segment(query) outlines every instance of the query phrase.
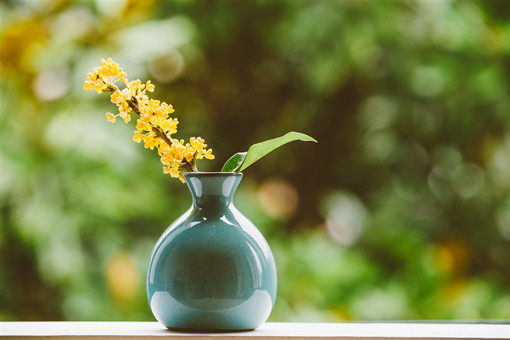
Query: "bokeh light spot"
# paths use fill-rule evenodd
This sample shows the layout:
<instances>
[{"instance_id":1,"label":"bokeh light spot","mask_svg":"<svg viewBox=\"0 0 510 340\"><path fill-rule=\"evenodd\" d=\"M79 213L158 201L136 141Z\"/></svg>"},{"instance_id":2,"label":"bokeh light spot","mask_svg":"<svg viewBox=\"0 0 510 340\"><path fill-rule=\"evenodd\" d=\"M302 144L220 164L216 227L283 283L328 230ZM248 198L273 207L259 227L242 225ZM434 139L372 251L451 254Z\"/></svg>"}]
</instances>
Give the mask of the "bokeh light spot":
<instances>
[{"instance_id":1,"label":"bokeh light spot","mask_svg":"<svg viewBox=\"0 0 510 340\"><path fill-rule=\"evenodd\" d=\"M275 219L287 219L293 215L294 215L298 207L299 197L297 190L289 182L279 179L270 179L265 181L260 185L258 193L259 202L266 214Z\"/></svg>"},{"instance_id":2,"label":"bokeh light spot","mask_svg":"<svg viewBox=\"0 0 510 340\"><path fill-rule=\"evenodd\" d=\"M338 192L331 195L327 198L325 203L326 211L326 229L333 240L339 244L347 246L353 244L358 240L362 233L364 225L364 221L366 214L366 210L361 201L352 195L341 192Z\"/></svg>"}]
</instances>

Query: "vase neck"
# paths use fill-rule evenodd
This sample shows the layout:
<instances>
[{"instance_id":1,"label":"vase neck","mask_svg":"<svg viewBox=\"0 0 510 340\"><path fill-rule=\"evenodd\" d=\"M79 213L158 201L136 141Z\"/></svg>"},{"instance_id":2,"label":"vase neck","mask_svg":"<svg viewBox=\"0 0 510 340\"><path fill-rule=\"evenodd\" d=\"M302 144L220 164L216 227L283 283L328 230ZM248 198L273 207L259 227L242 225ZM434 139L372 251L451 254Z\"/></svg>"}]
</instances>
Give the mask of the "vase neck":
<instances>
[{"instance_id":1,"label":"vase neck","mask_svg":"<svg viewBox=\"0 0 510 340\"><path fill-rule=\"evenodd\" d=\"M193 200L193 206L200 208L219 208L230 205L232 203L233 197L242 177L242 173L186 173L184 176L186 182L191 192Z\"/></svg>"}]
</instances>

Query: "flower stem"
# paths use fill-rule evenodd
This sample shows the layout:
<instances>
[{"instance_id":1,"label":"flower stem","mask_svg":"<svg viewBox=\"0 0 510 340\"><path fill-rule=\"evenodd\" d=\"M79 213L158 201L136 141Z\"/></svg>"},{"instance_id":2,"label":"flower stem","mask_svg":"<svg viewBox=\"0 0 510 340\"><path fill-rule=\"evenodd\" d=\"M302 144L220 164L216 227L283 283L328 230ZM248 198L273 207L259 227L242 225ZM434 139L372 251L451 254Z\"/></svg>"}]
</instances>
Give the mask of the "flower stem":
<instances>
[{"instance_id":1,"label":"flower stem","mask_svg":"<svg viewBox=\"0 0 510 340\"><path fill-rule=\"evenodd\" d=\"M191 167L191 171L189 172L199 172L199 171L196 166L195 164L187 162Z\"/></svg>"},{"instance_id":2,"label":"flower stem","mask_svg":"<svg viewBox=\"0 0 510 340\"><path fill-rule=\"evenodd\" d=\"M162 139L170 146L173 144L173 141L158 127L151 124L152 129L158 137ZM136 113L139 117L141 114L139 108L137 104L136 99L134 96L132 99L127 101L128 104L135 114Z\"/></svg>"},{"instance_id":3,"label":"flower stem","mask_svg":"<svg viewBox=\"0 0 510 340\"><path fill-rule=\"evenodd\" d=\"M174 141L166 135L166 133L157 126L155 126L151 124L151 127L154 132L158 137L162 139L170 146L174 143ZM137 97L132 97L131 99L127 101L128 104L134 113L135 113L139 116L142 116L141 115L136 98ZM184 159L185 164L183 168L190 172L199 172L199 171L196 166L195 161L195 157L192 162L190 162Z\"/></svg>"}]
</instances>

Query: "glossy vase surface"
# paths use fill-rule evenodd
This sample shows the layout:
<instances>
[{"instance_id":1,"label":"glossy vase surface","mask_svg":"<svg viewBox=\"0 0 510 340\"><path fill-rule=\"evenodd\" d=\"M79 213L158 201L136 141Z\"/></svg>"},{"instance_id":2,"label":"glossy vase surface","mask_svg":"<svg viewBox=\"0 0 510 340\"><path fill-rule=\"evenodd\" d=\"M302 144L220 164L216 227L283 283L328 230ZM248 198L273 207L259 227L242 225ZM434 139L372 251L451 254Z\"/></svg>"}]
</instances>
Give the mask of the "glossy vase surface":
<instances>
[{"instance_id":1,"label":"glossy vase surface","mask_svg":"<svg viewBox=\"0 0 510 340\"><path fill-rule=\"evenodd\" d=\"M186 173L184 177L193 197L192 207L167 228L155 246L150 260L147 277L147 291L149 304L154 315L161 324L172 329L221 331L222 330L247 330L256 328L266 321L275 303L277 278L274 259L268 244L258 229L243 215L236 209L232 202L235 191L242 177L241 173Z\"/></svg>"}]
</instances>

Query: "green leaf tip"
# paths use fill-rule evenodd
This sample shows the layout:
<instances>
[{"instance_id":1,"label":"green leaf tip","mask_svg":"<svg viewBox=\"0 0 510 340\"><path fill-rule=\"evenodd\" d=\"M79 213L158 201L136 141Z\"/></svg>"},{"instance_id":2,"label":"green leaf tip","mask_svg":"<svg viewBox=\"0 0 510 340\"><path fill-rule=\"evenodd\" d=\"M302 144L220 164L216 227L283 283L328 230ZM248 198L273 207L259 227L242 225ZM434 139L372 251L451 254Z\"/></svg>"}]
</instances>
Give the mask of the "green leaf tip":
<instances>
[{"instance_id":1,"label":"green leaf tip","mask_svg":"<svg viewBox=\"0 0 510 340\"><path fill-rule=\"evenodd\" d=\"M239 152L230 157L224 165L221 171L222 172L238 172L240 167L242 164L246 157L247 152Z\"/></svg>"},{"instance_id":2,"label":"green leaf tip","mask_svg":"<svg viewBox=\"0 0 510 340\"><path fill-rule=\"evenodd\" d=\"M227 160L227 161L223 167L222 172L241 172L255 162L281 146L293 141L308 141L317 142L315 139L305 134L297 132L290 132L282 136L252 145L247 152L237 153Z\"/></svg>"}]
</instances>

